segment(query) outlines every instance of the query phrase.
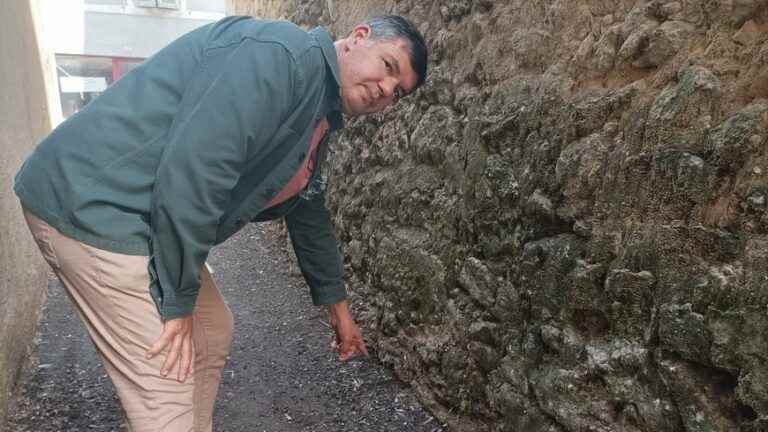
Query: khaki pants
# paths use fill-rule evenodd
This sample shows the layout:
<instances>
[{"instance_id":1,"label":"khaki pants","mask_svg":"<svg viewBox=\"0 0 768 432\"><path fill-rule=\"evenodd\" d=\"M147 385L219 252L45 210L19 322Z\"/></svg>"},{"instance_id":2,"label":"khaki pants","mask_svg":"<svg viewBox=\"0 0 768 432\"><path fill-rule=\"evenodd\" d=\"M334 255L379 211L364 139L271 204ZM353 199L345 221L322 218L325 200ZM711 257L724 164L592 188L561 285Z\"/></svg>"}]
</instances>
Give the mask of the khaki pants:
<instances>
[{"instance_id":1,"label":"khaki pants","mask_svg":"<svg viewBox=\"0 0 768 432\"><path fill-rule=\"evenodd\" d=\"M202 270L201 287L193 315L193 334L195 346L194 374L182 383L172 378L175 373L162 377L159 372L164 359L163 354L147 361L144 353L161 336L162 322L149 293L148 257L118 254L89 246L65 236L32 214L25 212L27 223L44 257L66 289L91 337L115 386L132 432L206 432L212 430L212 412L221 377L221 372L230 349L233 327L232 315L205 266Z\"/></svg>"}]
</instances>

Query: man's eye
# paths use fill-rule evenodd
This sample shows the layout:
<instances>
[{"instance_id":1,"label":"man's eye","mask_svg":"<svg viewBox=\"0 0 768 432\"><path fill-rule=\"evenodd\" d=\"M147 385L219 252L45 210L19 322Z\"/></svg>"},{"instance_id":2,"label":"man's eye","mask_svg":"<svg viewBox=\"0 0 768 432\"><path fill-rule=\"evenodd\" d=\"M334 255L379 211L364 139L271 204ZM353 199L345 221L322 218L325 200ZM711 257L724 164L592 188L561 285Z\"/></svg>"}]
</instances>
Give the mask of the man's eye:
<instances>
[{"instance_id":1,"label":"man's eye","mask_svg":"<svg viewBox=\"0 0 768 432\"><path fill-rule=\"evenodd\" d=\"M391 65L387 60L384 60L384 63L387 70L390 71L392 70L392 66Z\"/></svg>"}]
</instances>

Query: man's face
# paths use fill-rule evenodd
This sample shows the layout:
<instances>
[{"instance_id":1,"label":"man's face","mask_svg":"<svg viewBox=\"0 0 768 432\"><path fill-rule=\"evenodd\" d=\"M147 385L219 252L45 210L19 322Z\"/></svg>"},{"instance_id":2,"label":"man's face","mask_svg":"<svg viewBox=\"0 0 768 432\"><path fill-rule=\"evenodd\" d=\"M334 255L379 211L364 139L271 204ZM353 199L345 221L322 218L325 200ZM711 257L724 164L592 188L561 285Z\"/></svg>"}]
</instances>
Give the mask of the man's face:
<instances>
[{"instance_id":1,"label":"man's face","mask_svg":"<svg viewBox=\"0 0 768 432\"><path fill-rule=\"evenodd\" d=\"M337 55L340 71L342 101L344 113L351 116L380 112L403 96L414 90L417 82L417 74L413 71L409 56L409 44L404 40L370 40L370 29L366 26L359 26L337 46Z\"/></svg>"}]
</instances>

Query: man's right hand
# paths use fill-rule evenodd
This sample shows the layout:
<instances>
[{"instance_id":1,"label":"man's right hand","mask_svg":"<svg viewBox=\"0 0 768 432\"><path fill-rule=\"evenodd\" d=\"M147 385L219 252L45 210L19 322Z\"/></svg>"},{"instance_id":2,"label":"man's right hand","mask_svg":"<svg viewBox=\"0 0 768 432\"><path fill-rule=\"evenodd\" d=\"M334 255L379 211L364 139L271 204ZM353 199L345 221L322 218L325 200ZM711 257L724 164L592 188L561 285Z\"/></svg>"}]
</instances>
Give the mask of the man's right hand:
<instances>
[{"instance_id":1,"label":"man's right hand","mask_svg":"<svg viewBox=\"0 0 768 432\"><path fill-rule=\"evenodd\" d=\"M341 361L346 361L359 355L369 356L360 330L352 317L348 307L348 302L345 300L337 304L329 305L330 319L330 323L335 333L336 338L335 343Z\"/></svg>"},{"instance_id":2,"label":"man's right hand","mask_svg":"<svg viewBox=\"0 0 768 432\"><path fill-rule=\"evenodd\" d=\"M179 382L183 382L193 372L195 355L192 328L193 325L192 316L167 320L164 324L163 331L159 338L147 352L146 356L148 360L168 348L165 360L160 370L161 375L165 377L176 369L176 377Z\"/></svg>"}]
</instances>

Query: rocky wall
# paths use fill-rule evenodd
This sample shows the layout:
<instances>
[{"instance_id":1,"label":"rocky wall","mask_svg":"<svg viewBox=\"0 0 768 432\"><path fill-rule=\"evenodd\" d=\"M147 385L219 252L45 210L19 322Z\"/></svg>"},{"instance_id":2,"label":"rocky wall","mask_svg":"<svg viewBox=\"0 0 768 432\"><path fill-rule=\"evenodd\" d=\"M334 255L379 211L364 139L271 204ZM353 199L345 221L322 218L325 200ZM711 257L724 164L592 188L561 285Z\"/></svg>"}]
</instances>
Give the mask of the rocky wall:
<instances>
[{"instance_id":1,"label":"rocky wall","mask_svg":"<svg viewBox=\"0 0 768 432\"><path fill-rule=\"evenodd\" d=\"M370 14L389 12L409 16L428 37L432 55L428 82L422 90L380 115L350 121L335 146L328 194L353 279L352 287L375 354L415 387L434 412L458 431L768 431L768 57L768 0L623 1L619 0L451 0L445 1L293 0L278 15L305 24L326 23L340 36ZM264 6L275 2L245 1Z\"/></svg>"}]
</instances>

